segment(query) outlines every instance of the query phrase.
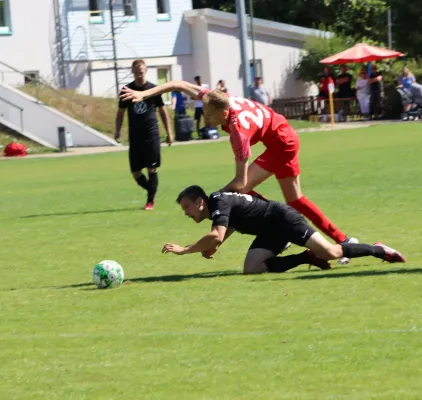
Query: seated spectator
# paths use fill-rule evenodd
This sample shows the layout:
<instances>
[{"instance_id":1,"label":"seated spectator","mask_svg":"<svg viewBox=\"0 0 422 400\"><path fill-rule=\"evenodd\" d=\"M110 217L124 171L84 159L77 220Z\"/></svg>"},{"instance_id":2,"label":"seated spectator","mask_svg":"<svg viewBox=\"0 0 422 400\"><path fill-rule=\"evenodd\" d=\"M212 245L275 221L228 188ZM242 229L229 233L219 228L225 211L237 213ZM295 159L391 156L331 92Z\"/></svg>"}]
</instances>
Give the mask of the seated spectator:
<instances>
[{"instance_id":1,"label":"seated spectator","mask_svg":"<svg viewBox=\"0 0 422 400\"><path fill-rule=\"evenodd\" d=\"M222 92L227 93L228 91L227 86L226 88L225 81L223 80L219 80L217 85L216 89Z\"/></svg>"},{"instance_id":2,"label":"seated spectator","mask_svg":"<svg viewBox=\"0 0 422 400\"><path fill-rule=\"evenodd\" d=\"M377 70L377 66L374 64L371 65L371 71L369 79L371 86L370 110L370 116L381 117L382 115L382 107L381 103L382 95L382 79L383 81L382 73Z\"/></svg>"},{"instance_id":3,"label":"seated spectator","mask_svg":"<svg viewBox=\"0 0 422 400\"><path fill-rule=\"evenodd\" d=\"M398 89L402 98L404 111L405 113L409 111L412 106L413 101L412 96L411 90L412 86L416 81L414 76L405 65L402 71L402 75L398 79Z\"/></svg>"},{"instance_id":4,"label":"seated spectator","mask_svg":"<svg viewBox=\"0 0 422 400\"><path fill-rule=\"evenodd\" d=\"M366 70L363 68L360 72L359 77L356 82L355 86L356 92L356 96L358 100L360 107L361 112L364 117L367 118L369 117L370 109L371 87Z\"/></svg>"},{"instance_id":5,"label":"seated spectator","mask_svg":"<svg viewBox=\"0 0 422 400\"><path fill-rule=\"evenodd\" d=\"M172 103L171 105L172 109L175 113L176 118L177 117L181 115L185 115L186 114L186 110L185 106L186 96L182 93L178 91L173 91L171 94L172 99Z\"/></svg>"}]
</instances>

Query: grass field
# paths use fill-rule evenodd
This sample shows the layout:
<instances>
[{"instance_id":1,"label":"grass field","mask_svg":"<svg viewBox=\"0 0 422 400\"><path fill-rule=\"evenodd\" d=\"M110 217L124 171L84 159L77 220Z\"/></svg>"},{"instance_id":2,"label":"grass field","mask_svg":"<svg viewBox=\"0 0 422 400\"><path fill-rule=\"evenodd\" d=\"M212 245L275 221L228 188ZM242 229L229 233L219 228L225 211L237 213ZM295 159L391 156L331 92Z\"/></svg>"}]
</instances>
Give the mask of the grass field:
<instances>
[{"instance_id":1,"label":"grass field","mask_svg":"<svg viewBox=\"0 0 422 400\"><path fill-rule=\"evenodd\" d=\"M0 327L0 400L211 399L285 399L316 400L421 399L422 387L422 252L419 246L422 233L422 130L420 124L375 127L359 130L303 134L301 155L303 190L346 232L370 244L378 239L402 251L409 263L392 266L370 258L357 259L352 264L326 272L303 267L281 275L242 276L242 260L252 237L234 235L211 261L195 255L180 256L159 254L163 244L168 241L186 245L210 229L208 223L197 225L185 217L174 200L181 188L197 182L210 192L230 180L234 171L229 143L216 143L164 148L157 208L150 213L141 210L146 198L128 174L127 155L123 153L60 158L0 161L0 255L3 278L0 283L1 322ZM100 291L91 285L91 270L101 259L114 259L123 265L127 280L120 289ZM281 200L281 193L273 180L259 188L268 197Z\"/></svg>"}]
</instances>

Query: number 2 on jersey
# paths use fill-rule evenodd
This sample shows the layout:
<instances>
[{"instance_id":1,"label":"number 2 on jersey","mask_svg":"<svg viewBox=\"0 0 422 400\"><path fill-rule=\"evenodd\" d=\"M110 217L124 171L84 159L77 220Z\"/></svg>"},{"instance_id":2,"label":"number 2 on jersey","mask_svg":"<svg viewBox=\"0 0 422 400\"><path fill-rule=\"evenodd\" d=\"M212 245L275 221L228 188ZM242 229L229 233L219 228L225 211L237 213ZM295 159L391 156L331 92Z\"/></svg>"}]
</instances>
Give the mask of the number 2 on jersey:
<instances>
[{"instance_id":1,"label":"number 2 on jersey","mask_svg":"<svg viewBox=\"0 0 422 400\"><path fill-rule=\"evenodd\" d=\"M244 128L249 129L251 128L251 123L247 119L251 120L258 128L262 128L264 124L264 115L263 111L259 108L257 109L254 103L248 99L237 97L231 97L231 105L233 109L237 110L241 110L238 116L239 121ZM248 104L248 105L254 112L247 110L242 110L241 104L245 104L244 103Z\"/></svg>"}]
</instances>

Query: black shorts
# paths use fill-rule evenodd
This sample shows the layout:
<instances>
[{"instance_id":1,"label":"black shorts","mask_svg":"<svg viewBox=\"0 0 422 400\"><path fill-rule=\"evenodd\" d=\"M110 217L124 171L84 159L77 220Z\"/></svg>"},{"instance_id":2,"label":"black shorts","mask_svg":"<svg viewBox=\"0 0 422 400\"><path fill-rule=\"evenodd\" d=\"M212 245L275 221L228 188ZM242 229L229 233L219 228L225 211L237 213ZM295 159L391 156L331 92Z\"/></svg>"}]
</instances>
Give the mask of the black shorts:
<instances>
[{"instance_id":1,"label":"black shorts","mask_svg":"<svg viewBox=\"0 0 422 400\"><path fill-rule=\"evenodd\" d=\"M198 121L200 120L202 115L203 115L203 108L201 107L197 107L196 109L195 107L195 111L194 118L197 122Z\"/></svg>"},{"instance_id":2,"label":"black shorts","mask_svg":"<svg viewBox=\"0 0 422 400\"><path fill-rule=\"evenodd\" d=\"M135 172L140 171L145 168L156 168L160 167L161 163L161 144L159 138L155 138L150 140L146 140L138 143L131 143L129 146L129 159L131 172Z\"/></svg>"},{"instance_id":3,"label":"black shorts","mask_svg":"<svg viewBox=\"0 0 422 400\"><path fill-rule=\"evenodd\" d=\"M291 242L299 246L304 246L309 239L316 231L312 226L310 226L302 215L290 206L283 204L272 204L268 214L268 227L265 231L258 235L252 243L249 250L259 248L269 250L277 255L283 250L288 242Z\"/></svg>"}]
</instances>

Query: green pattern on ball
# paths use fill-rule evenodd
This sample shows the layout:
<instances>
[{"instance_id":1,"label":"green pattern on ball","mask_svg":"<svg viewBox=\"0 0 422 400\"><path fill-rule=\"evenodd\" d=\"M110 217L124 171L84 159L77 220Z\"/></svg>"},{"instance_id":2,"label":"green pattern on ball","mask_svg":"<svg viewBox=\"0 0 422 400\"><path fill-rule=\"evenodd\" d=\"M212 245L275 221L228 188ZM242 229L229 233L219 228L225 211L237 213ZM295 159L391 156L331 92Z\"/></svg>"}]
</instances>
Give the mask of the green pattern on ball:
<instances>
[{"instance_id":1,"label":"green pattern on ball","mask_svg":"<svg viewBox=\"0 0 422 400\"><path fill-rule=\"evenodd\" d=\"M95 285L99 288L112 288L120 286L124 279L124 273L122 268L117 262L110 260L105 260L95 265L93 272L93 281Z\"/></svg>"}]
</instances>

